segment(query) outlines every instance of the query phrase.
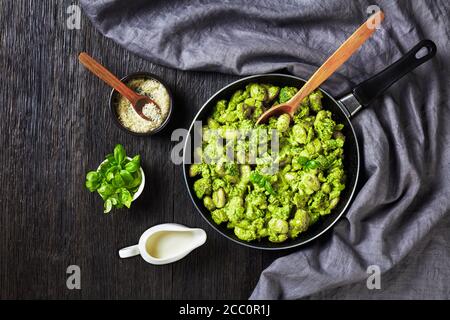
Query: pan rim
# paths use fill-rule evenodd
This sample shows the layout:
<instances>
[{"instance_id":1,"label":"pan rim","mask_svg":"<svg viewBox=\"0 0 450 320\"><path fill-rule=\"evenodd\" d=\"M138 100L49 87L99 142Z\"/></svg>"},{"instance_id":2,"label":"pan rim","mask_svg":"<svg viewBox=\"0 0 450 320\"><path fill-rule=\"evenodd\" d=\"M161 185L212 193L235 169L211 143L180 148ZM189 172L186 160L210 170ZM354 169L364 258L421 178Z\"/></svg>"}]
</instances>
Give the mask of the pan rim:
<instances>
[{"instance_id":1,"label":"pan rim","mask_svg":"<svg viewBox=\"0 0 450 320\"><path fill-rule=\"evenodd\" d=\"M226 238L240 245L247 247L261 250L274 251L291 249L297 247L302 246L316 239L331 229L340 219L347 210L352 202L355 193L359 178L360 168L360 156L359 143L351 120L345 108L341 103L325 90L320 87L318 88L326 95L337 105L348 122L355 141L356 147L357 167L355 175L355 181L346 204L343 207L332 222L326 228L310 238L298 243L282 245L279 247L272 247L256 246L249 242L240 241L231 237L227 234L221 231L219 228L206 218L202 211L197 204L190 189L186 169L186 150L192 131L193 126L204 109L215 97L228 88L237 84L254 78L269 77L281 77L290 78L307 82L303 78L291 75L279 73L269 73L265 74L258 74L244 77L232 82L215 92L201 107L194 117L189 127L185 142L183 149L183 173L186 186L189 196L197 211L206 222L217 232Z\"/></svg>"}]
</instances>

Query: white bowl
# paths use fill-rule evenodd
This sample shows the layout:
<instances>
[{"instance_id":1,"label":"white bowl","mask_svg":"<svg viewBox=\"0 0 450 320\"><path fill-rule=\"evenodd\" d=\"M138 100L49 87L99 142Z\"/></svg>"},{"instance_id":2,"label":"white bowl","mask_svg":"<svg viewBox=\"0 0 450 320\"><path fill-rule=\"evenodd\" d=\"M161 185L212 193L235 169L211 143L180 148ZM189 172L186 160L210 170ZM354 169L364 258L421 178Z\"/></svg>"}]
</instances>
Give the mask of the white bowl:
<instances>
[{"instance_id":1,"label":"white bowl","mask_svg":"<svg viewBox=\"0 0 450 320\"><path fill-rule=\"evenodd\" d=\"M138 189L134 195L132 201L134 201L140 196L143 191L145 184L145 176L144 172L142 168L142 166L139 167L142 179L141 184L140 184ZM104 160L99 166L97 170L101 167L100 166L106 162L108 161L106 160ZM127 157L128 160L130 160L133 158Z\"/></svg>"}]
</instances>

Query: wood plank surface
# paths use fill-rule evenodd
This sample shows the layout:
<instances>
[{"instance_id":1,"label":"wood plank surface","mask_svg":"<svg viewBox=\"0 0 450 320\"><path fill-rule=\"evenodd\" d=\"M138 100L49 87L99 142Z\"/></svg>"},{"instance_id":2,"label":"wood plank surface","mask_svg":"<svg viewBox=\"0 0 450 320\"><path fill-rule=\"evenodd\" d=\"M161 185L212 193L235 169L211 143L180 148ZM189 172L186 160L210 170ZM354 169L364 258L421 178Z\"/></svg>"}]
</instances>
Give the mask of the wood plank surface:
<instances>
[{"instance_id":1,"label":"wood plank surface","mask_svg":"<svg viewBox=\"0 0 450 320\"><path fill-rule=\"evenodd\" d=\"M182 175L182 167L170 162L171 132L177 128L187 128L196 112L213 93L238 77L223 74L179 71L154 64L128 52L95 30L83 15L80 30L69 30L66 25L67 8L73 1L7 1L0 3L0 66L3 74L0 95L2 114L0 142L3 147L0 157L2 166L0 208L0 298L79 299L247 299L256 284L260 273L273 259L286 253L268 253L242 247L220 236L203 221L189 199ZM148 138L139 138L128 135L115 127L108 108L110 89L78 63L77 54L85 50L119 76L138 71L150 71L167 81L175 96L174 114L169 127L161 134ZM96 168L117 143L122 143L128 153L141 155L146 176L145 191L129 211L119 210L106 217L102 212L102 203L97 195L89 193L84 187L85 172ZM163 222L174 222L206 229L208 242L183 260L167 266L151 266L138 257L124 260L118 258L118 249L136 243L141 233L149 227ZM68 290L66 286L66 268L73 264L81 267L81 290Z\"/></svg>"}]
</instances>

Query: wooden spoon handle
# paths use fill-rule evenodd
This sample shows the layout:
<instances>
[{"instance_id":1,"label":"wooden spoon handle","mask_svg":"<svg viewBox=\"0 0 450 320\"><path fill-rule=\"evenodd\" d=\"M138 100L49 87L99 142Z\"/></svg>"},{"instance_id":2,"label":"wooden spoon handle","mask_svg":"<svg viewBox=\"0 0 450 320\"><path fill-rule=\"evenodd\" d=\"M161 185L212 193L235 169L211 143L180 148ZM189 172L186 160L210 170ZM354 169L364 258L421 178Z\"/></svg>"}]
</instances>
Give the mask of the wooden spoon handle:
<instances>
[{"instance_id":1,"label":"wooden spoon handle","mask_svg":"<svg viewBox=\"0 0 450 320\"><path fill-rule=\"evenodd\" d=\"M139 98L139 95L129 88L114 75L108 70L104 67L98 62L86 53L83 52L79 54L79 61L89 70L95 75L101 79L116 90L122 95L130 101L133 106L136 102Z\"/></svg>"},{"instance_id":2,"label":"wooden spoon handle","mask_svg":"<svg viewBox=\"0 0 450 320\"><path fill-rule=\"evenodd\" d=\"M384 18L383 11L379 11L374 14L351 35L324 63L310 78L300 90L290 100L287 104L292 106L290 114L293 115L298 107L301 101L313 91L317 88L339 68L342 64L346 62L355 51L375 32L376 28Z\"/></svg>"}]
</instances>

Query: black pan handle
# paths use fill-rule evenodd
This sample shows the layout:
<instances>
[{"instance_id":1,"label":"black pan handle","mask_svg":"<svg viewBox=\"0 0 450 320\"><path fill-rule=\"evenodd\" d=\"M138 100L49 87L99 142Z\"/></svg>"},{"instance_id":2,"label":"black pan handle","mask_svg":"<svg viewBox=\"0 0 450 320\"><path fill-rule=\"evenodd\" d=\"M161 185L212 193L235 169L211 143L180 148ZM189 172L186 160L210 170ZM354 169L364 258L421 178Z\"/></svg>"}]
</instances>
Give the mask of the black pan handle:
<instances>
[{"instance_id":1,"label":"black pan handle","mask_svg":"<svg viewBox=\"0 0 450 320\"><path fill-rule=\"evenodd\" d=\"M359 105L349 97L351 94L340 100L349 110L349 115L352 115L358 111L362 106L366 106L392 85L395 82L414 69L435 56L437 48L434 42L430 40L422 40L401 58L374 76L356 86L352 91L353 95L359 103ZM417 56L417 53L423 49L424 54Z\"/></svg>"}]
</instances>

